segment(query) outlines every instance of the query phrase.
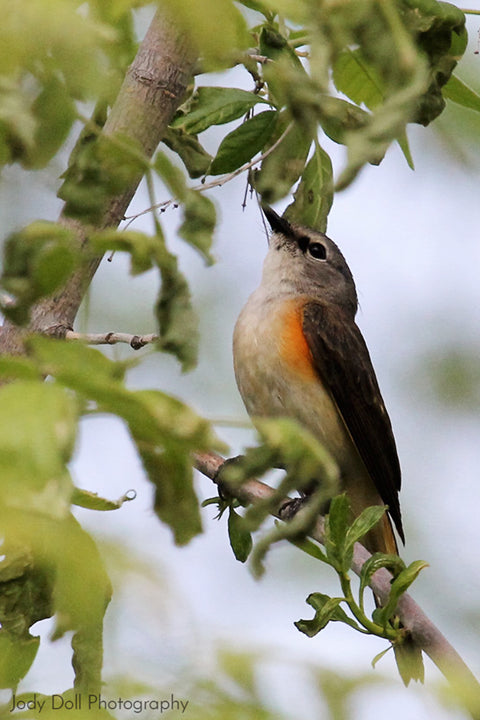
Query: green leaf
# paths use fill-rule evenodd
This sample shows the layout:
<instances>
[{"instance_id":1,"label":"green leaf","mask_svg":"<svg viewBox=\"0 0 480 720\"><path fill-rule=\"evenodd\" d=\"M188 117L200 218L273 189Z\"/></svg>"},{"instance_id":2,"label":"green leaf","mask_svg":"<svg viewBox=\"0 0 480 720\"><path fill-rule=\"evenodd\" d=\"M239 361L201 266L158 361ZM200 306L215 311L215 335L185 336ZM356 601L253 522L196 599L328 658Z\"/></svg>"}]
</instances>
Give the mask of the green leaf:
<instances>
[{"instance_id":1,"label":"green leaf","mask_svg":"<svg viewBox=\"0 0 480 720\"><path fill-rule=\"evenodd\" d=\"M268 83L269 94L278 104L287 104L289 96L294 92L293 84L301 85L302 81L307 83L309 78L307 73L295 51L290 45L285 35L280 32L275 24L265 24L262 28L260 35L260 53L274 62L267 64L264 69L265 77Z\"/></svg>"},{"instance_id":2,"label":"green leaf","mask_svg":"<svg viewBox=\"0 0 480 720\"><path fill-rule=\"evenodd\" d=\"M183 202L183 209L184 217L178 231L180 236L200 253L208 265L213 264L214 259L210 252L213 241L213 235L216 224L216 213L214 203L199 191L189 190Z\"/></svg>"},{"instance_id":3,"label":"green leaf","mask_svg":"<svg viewBox=\"0 0 480 720\"><path fill-rule=\"evenodd\" d=\"M293 124L275 150L263 160L261 170L252 178L255 188L267 203L273 203L287 195L304 170L312 140L299 125ZM290 119L286 113L282 113L277 124L277 129L269 144L271 146L276 143L287 129L290 123Z\"/></svg>"},{"instance_id":4,"label":"green leaf","mask_svg":"<svg viewBox=\"0 0 480 720\"><path fill-rule=\"evenodd\" d=\"M39 336L30 338L28 342L28 349L41 371L54 377L62 384L73 389L81 395L100 403L109 401L111 396L117 397L127 367L125 363L115 362L107 358L103 353L80 342L68 342Z\"/></svg>"},{"instance_id":5,"label":"green leaf","mask_svg":"<svg viewBox=\"0 0 480 720\"><path fill-rule=\"evenodd\" d=\"M57 620L54 637L59 637L69 630L84 630L89 627L96 626L100 641L103 618L111 593L111 585L98 549L93 539L80 525L72 515L63 521L54 531L50 530L47 537L47 551L49 560L55 563L54 601ZM95 660L101 665L101 654ZM96 648L97 654L101 652L101 646ZM92 655L89 661L93 663ZM86 673L91 669L85 668ZM91 653L95 648L90 648Z\"/></svg>"},{"instance_id":6,"label":"green leaf","mask_svg":"<svg viewBox=\"0 0 480 720\"><path fill-rule=\"evenodd\" d=\"M326 88L307 72L300 59L286 37L278 31L277 26L263 26L260 36L260 52L272 61L263 66L263 79L267 82L269 98L277 108L285 108L289 116L307 136L313 139L316 135L319 109L322 103L322 98Z\"/></svg>"},{"instance_id":7,"label":"green leaf","mask_svg":"<svg viewBox=\"0 0 480 720\"><path fill-rule=\"evenodd\" d=\"M172 14L177 24L184 29L189 45L195 47L196 54L202 58L203 69L209 71L230 66L233 58L237 56L239 50L248 48L251 40L244 17L240 11L231 0L204 0L200 3L189 0L168 0Z\"/></svg>"},{"instance_id":8,"label":"green leaf","mask_svg":"<svg viewBox=\"0 0 480 720\"><path fill-rule=\"evenodd\" d=\"M419 560L411 563L408 567L401 571L397 577L392 582L388 601L386 605L379 610L378 617L378 621L385 625L393 615L399 599L408 589L423 569L429 566L427 562Z\"/></svg>"},{"instance_id":9,"label":"green leaf","mask_svg":"<svg viewBox=\"0 0 480 720\"><path fill-rule=\"evenodd\" d=\"M0 377L2 380L7 382L15 380L43 380L42 376L38 368L32 360L28 358L20 356L0 356Z\"/></svg>"},{"instance_id":10,"label":"green leaf","mask_svg":"<svg viewBox=\"0 0 480 720\"><path fill-rule=\"evenodd\" d=\"M329 496L336 488L339 476L337 464L328 451L317 439L314 435L309 433L297 422L288 418L256 419L256 427L264 447L264 453L268 455L277 463L276 467L285 467L296 488L301 489L303 485L311 483L312 478L317 478ZM255 468L248 468L253 471L251 477L255 472ZM241 464L236 462L236 466Z\"/></svg>"},{"instance_id":11,"label":"green leaf","mask_svg":"<svg viewBox=\"0 0 480 720\"><path fill-rule=\"evenodd\" d=\"M100 92L110 78L109 67L104 51L116 41L116 23L109 26L92 18L92 14L78 14L78 3L66 3L61 0L49 0L49 12L45 14L45 5L43 0L29 0L28 4L18 3L10 8L10 12L3 17L2 32L3 41L0 50L0 64L4 74L19 77L22 71L35 73L42 82L46 74L54 72L62 76L72 96L85 100ZM29 82L26 88L28 92L32 86Z\"/></svg>"},{"instance_id":12,"label":"green leaf","mask_svg":"<svg viewBox=\"0 0 480 720\"><path fill-rule=\"evenodd\" d=\"M26 155L22 162L23 166L32 169L37 169L45 166L58 151L66 139L76 117L76 109L73 101L64 83L53 74L46 82L42 90L33 104L32 109L36 122L36 126L33 146L27 149Z\"/></svg>"},{"instance_id":13,"label":"green leaf","mask_svg":"<svg viewBox=\"0 0 480 720\"><path fill-rule=\"evenodd\" d=\"M340 53L336 59L333 68L333 81L338 91L343 93L351 100L358 105L363 103L367 108L372 109L382 104L384 97L384 83L377 71L366 59L360 49L352 50L348 49Z\"/></svg>"},{"instance_id":14,"label":"green leaf","mask_svg":"<svg viewBox=\"0 0 480 720\"><path fill-rule=\"evenodd\" d=\"M345 546L349 548L353 547L354 543L361 540L369 530L376 526L386 512L386 507L377 505L365 508L360 515L356 517L352 524L348 529L345 539Z\"/></svg>"},{"instance_id":15,"label":"green leaf","mask_svg":"<svg viewBox=\"0 0 480 720\"><path fill-rule=\"evenodd\" d=\"M315 612L314 618L310 620L301 620L294 623L298 630L310 637L312 637L325 628L330 621L335 621L342 622L358 630L360 629L359 625L351 618L347 615L340 605L346 599L337 597L332 598L327 595L318 592L310 594L306 602L314 608Z\"/></svg>"},{"instance_id":16,"label":"green leaf","mask_svg":"<svg viewBox=\"0 0 480 720\"><path fill-rule=\"evenodd\" d=\"M327 136L335 142L342 144L346 144L348 132L357 131L365 127L369 123L370 115L366 111L355 105L339 98L332 97L328 97L323 100L320 118L321 126Z\"/></svg>"},{"instance_id":17,"label":"green leaf","mask_svg":"<svg viewBox=\"0 0 480 720\"><path fill-rule=\"evenodd\" d=\"M405 563L399 556L380 553L375 553L365 561L361 569L359 594L361 598L374 573L381 568L388 568L395 576L405 568Z\"/></svg>"},{"instance_id":18,"label":"green leaf","mask_svg":"<svg viewBox=\"0 0 480 720\"><path fill-rule=\"evenodd\" d=\"M155 157L154 166L156 171L165 183L175 199L180 201L184 200L187 194L187 187L184 174L179 167L169 160L169 159L163 152L158 152Z\"/></svg>"},{"instance_id":19,"label":"green leaf","mask_svg":"<svg viewBox=\"0 0 480 720\"><path fill-rule=\"evenodd\" d=\"M190 134L198 134L213 125L220 125L235 120L244 115L254 106L259 103L267 102L257 95L237 88L219 87L199 87L194 96L187 114L180 112L171 124L173 128L179 128Z\"/></svg>"},{"instance_id":20,"label":"green leaf","mask_svg":"<svg viewBox=\"0 0 480 720\"><path fill-rule=\"evenodd\" d=\"M321 148L319 144L315 142L315 150L314 154L307 164L302 175L299 185L294 195L294 202L289 205L284 214L289 221L301 224L315 229L321 232L326 232L328 214L333 201L333 174L332 165L329 155Z\"/></svg>"},{"instance_id":21,"label":"green leaf","mask_svg":"<svg viewBox=\"0 0 480 720\"><path fill-rule=\"evenodd\" d=\"M444 97L464 107L480 112L480 96L455 75L452 75L443 89Z\"/></svg>"},{"instance_id":22,"label":"green leaf","mask_svg":"<svg viewBox=\"0 0 480 720\"><path fill-rule=\"evenodd\" d=\"M328 558L331 564L337 569L341 571L349 570L350 565L350 553L346 553L346 536L351 516L350 506L347 498L345 494L341 494L332 499L326 520L325 531L325 546Z\"/></svg>"},{"instance_id":23,"label":"green leaf","mask_svg":"<svg viewBox=\"0 0 480 720\"><path fill-rule=\"evenodd\" d=\"M192 409L179 400L163 392L154 390L130 391L121 386L121 391L117 397L113 396L108 404L104 402L105 409L123 417L128 424L131 432L138 445L151 446L158 449L173 454L180 450L187 454L195 450L204 450L222 447L213 432L210 423L196 414Z\"/></svg>"},{"instance_id":24,"label":"green leaf","mask_svg":"<svg viewBox=\"0 0 480 720\"><path fill-rule=\"evenodd\" d=\"M178 400L159 391L129 391L121 381L125 366L109 360L99 352L76 343L65 343L36 337L29 345L43 370L53 375L58 381L74 389L86 398L96 402L99 410L117 415L127 423L131 435L150 480L156 488L155 508L160 518L170 525L177 543L183 544L201 530L198 500L193 489L191 452L215 448L223 449L213 433L210 424Z\"/></svg>"},{"instance_id":25,"label":"green leaf","mask_svg":"<svg viewBox=\"0 0 480 720\"><path fill-rule=\"evenodd\" d=\"M419 4L410 0L405 0L405 4L411 9L405 16L406 25L416 38L417 45L426 56L428 62L429 78L429 84L423 92L417 96L415 111L412 120L425 126L431 122L444 110L445 102L442 93L445 85L449 79L458 61L465 51L467 38L465 26L465 16L462 10L449 3L431 1Z\"/></svg>"},{"instance_id":26,"label":"green leaf","mask_svg":"<svg viewBox=\"0 0 480 720\"><path fill-rule=\"evenodd\" d=\"M133 230L116 230L112 228L107 228L101 231L92 233L90 237L91 248L98 254L103 254L108 251L113 251L128 252L131 257L131 271L132 275L138 275L151 269L153 265L158 263L160 256L159 247L160 243L158 237L148 235L142 232Z\"/></svg>"},{"instance_id":27,"label":"green leaf","mask_svg":"<svg viewBox=\"0 0 480 720\"><path fill-rule=\"evenodd\" d=\"M336 59L333 68L333 81L338 91L343 93L351 100L358 105L364 104L370 110L374 110L385 102L385 82L376 67L369 62L360 48L353 50L349 49L340 53ZM409 166L413 169L413 164L405 132L397 139ZM324 130L340 138L339 131L333 125L333 131L329 124L333 121L330 119L325 126ZM364 117L358 115L357 121L361 123L365 121ZM355 117L354 112L350 107L350 113ZM345 115L342 123L349 117Z\"/></svg>"},{"instance_id":28,"label":"green leaf","mask_svg":"<svg viewBox=\"0 0 480 720\"><path fill-rule=\"evenodd\" d=\"M19 89L17 81L2 74L2 78L0 82L0 141L1 145L0 154L0 165L23 159L33 149L35 141L35 119L29 102ZM0 46L0 63L3 53ZM5 68L4 63L0 67Z\"/></svg>"},{"instance_id":29,"label":"green leaf","mask_svg":"<svg viewBox=\"0 0 480 720\"><path fill-rule=\"evenodd\" d=\"M71 457L76 435L78 411L76 400L62 388L50 383L24 380L2 387L0 391L0 463L2 467L2 482L0 488L1 503L6 507L19 506L33 509L37 512L60 518L69 510L72 487L66 466Z\"/></svg>"},{"instance_id":30,"label":"green leaf","mask_svg":"<svg viewBox=\"0 0 480 720\"><path fill-rule=\"evenodd\" d=\"M347 165L338 178L336 186L337 190L345 189L355 178L366 163L377 165L381 162L392 140L403 135L405 128L406 119L404 106L398 106L397 99L387 101L370 116L365 112L365 124L359 124L343 136L341 141L347 145L348 153L348 160ZM409 89L410 95L414 95L414 91ZM357 111L361 112L358 107Z\"/></svg>"},{"instance_id":31,"label":"green leaf","mask_svg":"<svg viewBox=\"0 0 480 720\"><path fill-rule=\"evenodd\" d=\"M218 446L209 423L197 415L179 400L159 391L130 391L124 386L123 379L127 365L109 359L99 351L78 342L68 342L41 337L36 337L29 340L28 348L42 372L52 375L60 383L71 388L87 399L95 401L102 410L118 415L133 427L137 438L147 443L164 443L173 442L172 450L176 448L178 442L184 442L199 449Z\"/></svg>"},{"instance_id":32,"label":"green leaf","mask_svg":"<svg viewBox=\"0 0 480 720\"><path fill-rule=\"evenodd\" d=\"M64 214L68 216L78 218L87 223L98 225L101 221L109 199L121 193L134 183L138 182L150 165L139 142L130 136L120 133L110 136L86 132L80 138L71 154L68 167L62 176L63 182L56 195L65 201Z\"/></svg>"},{"instance_id":33,"label":"green leaf","mask_svg":"<svg viewBox=\"0 0 480 720\"><path fill-rule=\"evenodd\" d=\"M290 538L289 539L290 542L304 552L314 558L326 563L328 563L327 557L318 545L309 539L301 540Z\"/></svg>"},{"instance_id":34,"label":"green leaf","mask_svg":"<svg viewBox=\"0 0 480 720\"><path fill-rule=\"evenodd\" d=\"M390 644L390 646L386 648L386 649L375 655L371 662L372 668L374 668L377 664L386 654L392 650L392 646Z\"/></svg>"},{"instance_id":35,"label":"green leaf","mask_svg":"<svg viewBox=\"0 0 480 720\"><path fill-rule=\"evenodd\" d=\"M412 679L423 683L425 673L422 653L422 649L414 643L412 639L408 635L400 642L396 642L393 646L397 667L400 675L406 687Z\"/></svg>"},{"instance_id":36,"label":"green leaf","mask_svg":"<svg viewBox=\"0 0 480 720\"><path fill-rule=\"evenodd\" d=\"M181 546L186 544L202 530L198 499L193 486L193 473L190 455L173 451L160 451L156 446L149 446L140 442L138 447L142 461L150 479L155 487L155 511L161 520L167 524L173 532L175 543Z\"/></svg>"},{"instance_id":37,"label":"green leaf","mask_svg":"<svg viewBox=\"0 0 480 720\"><path fill-rule=\"evenodd\" d=\"M240 691L244 697L248 699L241 709L233 697L222 693L225 703L223 712L215 703L214 713L227 720L233 720L230 710L237 716L237 720L241 720L243 714L243 720L269 720L270 711L264 711L256 699L258 691L258 680L257 665L258 655L255 649L241 650L230 645L223 645L217 653L218 661L218 667L223 677L227 677L229 683L235 688L234 693ZM256 698L253 704L249 698Z\"/></svg>"},{"instance_id":38,"label":"green leaf","mask_svg":"<svg viewBox=\"0 0 480 720\"><path fill-rule=\"evenodd\" d=\"M17 560L15 577L9 581L8 592L1 591L0 615L2 626L8 625L18 633L25 633L35 622L56 615L56 626L52 639L58 637L66 631L73 630L75 634L72 640L77 686L98 686L102 661L102 631L103 617L111 592L110 584L94 542L69 513L53 518L45 513L19 506L19 502L7 510L0 505L2 535L5 540L3 550L7 557L20 547L28 560L23 567Z\"/></svg>"},{"instance_id":39,"label":"green leaf","mask_svg":"<svg viewBox=\"0 0 480 720\"><path fill-rule=\"evenodd\" d=\"M162 281L160 293L155 308L156 316L159 324L160 342L161 349L175 355L182 364L182 369L186 371L194 367L197 360L199 333L198 332L198 318L192 306L190 291L186 280L178 268L177 258L170 254L165 254L160 268Z\"/></svg>"},{"instance_id":40,"label":"green leaf","mask_svg":"<svg viewBox=\"0 0 480 720\"><path fill-rule=\"evenodd\" d=\"M245 516L251 530L258 528L265 518L285 497L292 489L301 489L306 486L311 487L313 478L318 480L318 486L305 505L294 518L268 537L269 541L262 544L261 549L264 555L268 549L270 541L275 543L282 537L292 537L291 528L295 538L308 532L319 513L321 507L337 490L339 477L337 465L326 449L310 434L294 420L286 418L256 419L256 425L261 441L258 447L248 448L245 454L228 463L221 471L221 478L229 485L236 487L248 478L260 476L273 467L284 467L287 472L272 496L264 501L256 503L248 508ZM255 557L261 560L263 555L260 551Z\"/></svg>"},{"instance_id":41,"label":"green leaf","mask_svg":"<svg viewBox=\"0 0 480 720\"><path fill-rule=\"evenodd\" d=\"M132 259L132 272L136 274L146 271L154 265L159 268L161 279L161 286L155 309L159 325L159 348L176 356L185 371L191 369L196 363L198 343L198 320L192 306L190 292L186 279L179 270L176 257L167 251L163 237L158 235L150 236L134 231L119 231L108 229L92 235L92 246L99 252L104 252L108 249L118 249L130 252ZM179 233L197 249L210 263L212 259L209 252L214 221L214 208L209 200L190 190L185 190L185 218ZM179 170L170 164L169 169Z\"/></svg>"},{"instance_id":42,"label":"green leaf","mask_svg":"<svg viewBox=\"0 0 480 720\"><path fill-rule=\"evenodd\" d=\"M96 493L74 487L71 498L71 503L77 506L98 511L109 511L118 509L126 502L133 500L137 494L133 491L128 491L127 493L117 500L109 500L101 497Z\"/></svg>"},{"instance_id":43,"label":"green leaf","mask_svg":"<svg viewBox=\"0 0 480 720\"><path fill-rule=\"evenodd\" d=\"M5 242L3 251L4 259L1 283L5 290L15 297L15 302L5 305L4 312L14 323L24 324L28 321L30 306L39 299L49 295L62 286L77 265L78 255L74 234L60 224L46 221L36 221L21 230L10 235Z\"/></svg>"},{"instance_id":44,"label":"green leaf","mask_svg":"<svg viewBox=\"0 0 480 720\"><path fill-rule=\"evenodd\" d=\"M229 510L228 523L228 531L230 544L235 556L238 561L243 563L247 560L253 546L251 534L247 528L243 517L236 513L234 509L230 506Z\"/></svg>"},{"instance_id":45,"label":"green leaf","mask_svg":"<svg viewBox=\"0 0 480 720\"><path fill-rule=\"evenodd\" d=\"M152 391L140 391L129 395L129 402L124 404L122 415L128 424L130 432L137 448L144 467L155 488L155 511L162 521L168 524L173 533L175 542L180 545L185 544L202 531L198 499L194 490L191 452L213 447L217 444L208 423L180 402L160 392ZM117 402L113 402L112 411L119 410Z\"/></svg>"},{"instance_id":46,"label":"green leaf","mask_svg":"<svg viewBox=\"0 0 480 720\"><path fill-rule=\"evenodd\" d=\"M398 137L397 140L398 143L407 162L407 163L411 170L415 170L415 167L408 140L407 132L406 131Z\"/></svg>"},{"instance_id":47,"label":"green leaf","mask_svg":"<svg viewBox=\"0 0 480 720\"><path fill-rule=\"evenodd\" d=\"M40 638L27 635L27 637L18 637L9 633L4 629L0 629L0 688L5 689L15 689L20 681L27 673L34 661L40 644Z\"/></svg>"},{"instance_id":48,"label":"green leaf","mask_svg":"<svg viewBox=\"0 0 480 720\"><path fill-rule=\"evenodd\" d=\"M246 7L261 13L266 17L270 17L273 13L271 9L269 8L268 3L262 2L259 0L239 0L240 3Z\"/></svg>"},{"instance_id":49,"label":"green leaf","mask_svg":"<svg viewBox=\"0 0 480 720\"><path fill-rule=\"evenodd\" d=\"M265 111L249 119L226 136L222 141L215 157L209 170L209 174L217 175L234 171L252 159L256 154L262 150L274 132L278 117L278 111Z\"/></svg>"},{"instance_id":50,"label":"green leaf","mask_svg":"<svg viewBox=\"0 0 480 720\"><path fill-rule=\"evenodd\" d=\"M186 168L190 178L197 178L206 174L212 160L211 156L201 145L195 135L188 134L181 129L169 127L164 135L162 142L180 157Z\"/></svg>"},{"instance_id":51,"label":"green leaf","mask_svg":"<svg viewBox=\"0 0 480 720\"><path fill-rule=\"evenodd\" d=\"M221 497L219 496L216 496L209 498L202 501L201 506L202 508L205 507L212 505L221 506L219 505L223 502Z\"/></svg>"}]
</instances>

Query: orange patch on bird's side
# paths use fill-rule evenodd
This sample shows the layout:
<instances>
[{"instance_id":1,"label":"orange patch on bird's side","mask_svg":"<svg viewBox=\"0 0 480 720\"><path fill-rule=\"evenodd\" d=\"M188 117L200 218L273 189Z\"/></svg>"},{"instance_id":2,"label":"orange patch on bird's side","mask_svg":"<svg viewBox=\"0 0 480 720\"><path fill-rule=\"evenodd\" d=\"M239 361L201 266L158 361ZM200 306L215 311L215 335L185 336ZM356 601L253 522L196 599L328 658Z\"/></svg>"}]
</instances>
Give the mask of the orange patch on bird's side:
<instances>
[{"instance_id":1,"label":"orange patch on bird's side","mask_svg":"<svg viewBox=\"0 0 480 720\"><path fill-rule=\"evenodd\" d=\"M315 370L313 365L311 352L303 331L303 316L302 307L295 302L289 303L285 313L282 314L281 322L280 341L280 353L282 358L293 370L307 378L312 378L316 376Z\"/></svg>"}]
</instances>

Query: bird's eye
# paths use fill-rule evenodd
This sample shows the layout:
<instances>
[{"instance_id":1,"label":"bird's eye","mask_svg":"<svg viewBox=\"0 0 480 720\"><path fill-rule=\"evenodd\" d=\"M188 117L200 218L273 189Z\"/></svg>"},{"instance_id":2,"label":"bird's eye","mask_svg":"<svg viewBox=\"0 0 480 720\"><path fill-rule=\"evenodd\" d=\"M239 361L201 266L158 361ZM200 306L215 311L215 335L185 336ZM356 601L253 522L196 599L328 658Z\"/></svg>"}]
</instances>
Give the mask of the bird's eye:
<instances>
[{"instance_id":1,"label":"bird's eye","mask_svg":"<svg viewBox=\"0 0 480 720\"><path fill-rule=\"evenodd\" d=\"M323 244L318 242L314 242L309 245L308 250L309 254L314 258L320 260L325 260L327 256L327 252L326 248Z\"/></svg>"}]
</instances>

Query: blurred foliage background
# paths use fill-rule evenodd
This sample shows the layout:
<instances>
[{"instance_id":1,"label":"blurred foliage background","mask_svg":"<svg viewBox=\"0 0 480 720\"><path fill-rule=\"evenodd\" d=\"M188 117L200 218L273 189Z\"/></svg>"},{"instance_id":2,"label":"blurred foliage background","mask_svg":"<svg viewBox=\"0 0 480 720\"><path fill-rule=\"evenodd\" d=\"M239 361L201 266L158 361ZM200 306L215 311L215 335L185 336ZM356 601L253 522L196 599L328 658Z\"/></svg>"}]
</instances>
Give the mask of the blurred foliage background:
<instances>
[{"instance_id":1,"label":"blurred foliage background","mask_svg":"<svg viewBox=\"0 0 480 720\"><path fill-rule=\"evenodd\" d=\"M122 420L106 412L82 417L74 447L65 447L74 484L113 499L134 487L137 498L114 512L98 514L78 507L73 514L96 541L114 589L106 616L104 675L106 697L178 697L188 701L195 718L367 718L375 707L396 717L464 718L464 713L446 691L435 669L427 665L427 685L402 688L389 655L372 672L369 660L386 646L380 640L358 638L336 623L313 641L304 637L292 626L305 612L304 598L313 590L335 593L335 579L314 561L283 545L269 555L267 575L257 583L230 552L225 523L214 521L211 507L202 511L203 533L181 550L173 544L171 532L153 513L153 492ZM415 597L478 674L480 670L477 556L479 356L477 190L479 163L479 114L451 104L427 130L416 125L407 130L416 172L409 168L398 146L391 146L379 168L368 165L348 188L335 196L327 231L341 247L356 278L361 307L359 322L369 345L397 437L405 482L401 497L407 537L405 559L428 559L430 567L415 585ZM144 348L140 363L126 371L127 387L134 392L158 387L179 398L211 421L233 456L255 442L235 387L231 362L231 333L238 312L259 279L266 243L259 212L253 200L242 210L246 179L240 177L211 193L220 216L213 249L217 264L207 268L197 252L177 238L181 211L171 206L162 214L165 236L189 282L200 325L199 364L186 376L172 357ZM38 127L43 140L32 144L27 112L9 104L9 86L3 88L2 114L15 119L18 153L24 168L7 164L0 180L0 202L3 238L38 218L55 220L63 204L55 196L81 124L72 115L60 118L58 128ZM158 277L154 270L132 278L126 256L118 252L111 263L103 262L81 310L76 329L94 332L117 330L140 334L154 331ZM52 643L53 619L44 619L31 629L43 638L34 664L17 692L60 693L72 685L70 631ZM13 57L22 62L53 28L52 19L65 28L64 3L51 3L31 2L22 9L31 19ZM68 89L90 109L84 92L96 84L94 30L70 45ZM480 21L473 15L466 20L470 39L457 75L479 93L477 39ZM252 88L246 71L235 68L208 77L208 84ZM131 30L120 13L124 42L107 46L117 55L113 67L128 61L134 50L126 42ZM327 138L321 141L338 171L348 165L344 148ZM202 135L207 152L214 155L226 128L211 127ZM152 13L150 5L135 12L135 35L142 38ZM142 185L129 211L130 216L150 206L149 190ZM198 475L194 482L201 499L214 495L210 481ZM132 350L118 347L103 351L108 358L131 360ZM159 201L170 199L171 190L156 177L155 194ZM49 148L54 157L44 168L41 155L30 156L33 147ZM137 219L132 227L147 233L153 231L149 215ZM59 88L53 83L41 102L58 102ZM105 8L119 12L122 3L105 3ZM85 43L94 42L91 55L85 51ZM2 691L7 713L10 695ZM5 410L4 426L13 420Z\"/></svg>"}]
</instances>

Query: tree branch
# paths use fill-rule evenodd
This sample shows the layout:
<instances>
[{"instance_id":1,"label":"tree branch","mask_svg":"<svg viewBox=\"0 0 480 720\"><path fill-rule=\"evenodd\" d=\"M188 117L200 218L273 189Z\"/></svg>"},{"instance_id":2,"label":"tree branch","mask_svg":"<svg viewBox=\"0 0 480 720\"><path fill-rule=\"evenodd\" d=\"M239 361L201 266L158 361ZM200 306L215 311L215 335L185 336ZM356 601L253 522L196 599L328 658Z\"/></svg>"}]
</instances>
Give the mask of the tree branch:
<instances>
[{"instance_id":1,"label":"tree branch","mask_svg":"<svg viewBox=\"0 0 480 720\"><path fill-rule=\"evenodd\" d=\"M119 135L132 141L132 146L141 149L148 159L152 156L183 97L192 74L196 59L187 35L179 29L164 7L160 7L157 11L137 54L127 73L115 103L107 119L103 132L105 136ZM101 261L101 256L93 256L89 247L88 236L92 229L79 221L62 215L59 221L75 232L84 260L72 275L62 289L53 296L43 299L32 308L31 319L27 332L41 332L54 325L72 326L82 300ZM118 226L126 211L142 177L140 172L126 190L109 200L97 229ZM0 335L0 352L4 354L22 354L25 331L6 320Z\"/></svg>"},{"instance_id":2,"label":"tree branch","mask_svg":"<svg viewBox=\"0 0 480 720\"><path fill-rule=\"evenodd\" d=\"M77 340L90 345L113 345L119 343L125 343L130 345L135 351L149 344L155 343L159 340L159 336L155 334L140 335L110 331L106 333L78 333L68 329L63 337L67 340Z\"/></svg>"},{"instance_id":3,"label":"tree branch","mask_svg":"<svg viewBox=\"0 0 480 720\"><path fill-rule=\"evenodd\" d=\"M425 652L455 689L473 717L478 720L480 716L480 684L458 653L426 615L409 594L405 593L400 599L395 613L400 619L403 625L410 633L414 643ZM256 479L250 479L233 492L240 502L250 504L268 500L274 496L275 492L271 487ZM193 459L194 465L202 474L217 482L218 471L226 460L214 453L196 453ZM384 604L389 596L392 576L386 569L382 568L373 575L369 584L375 594ZM352 570L360 576L362 566L371 555L360 543L355 543ZM322 544L324 543L324 519L320 516L310 534L311 538ZM272 510L272 516L282 519L281 511L288 498L283 498Z\"/></svg>"}]
</instances>

